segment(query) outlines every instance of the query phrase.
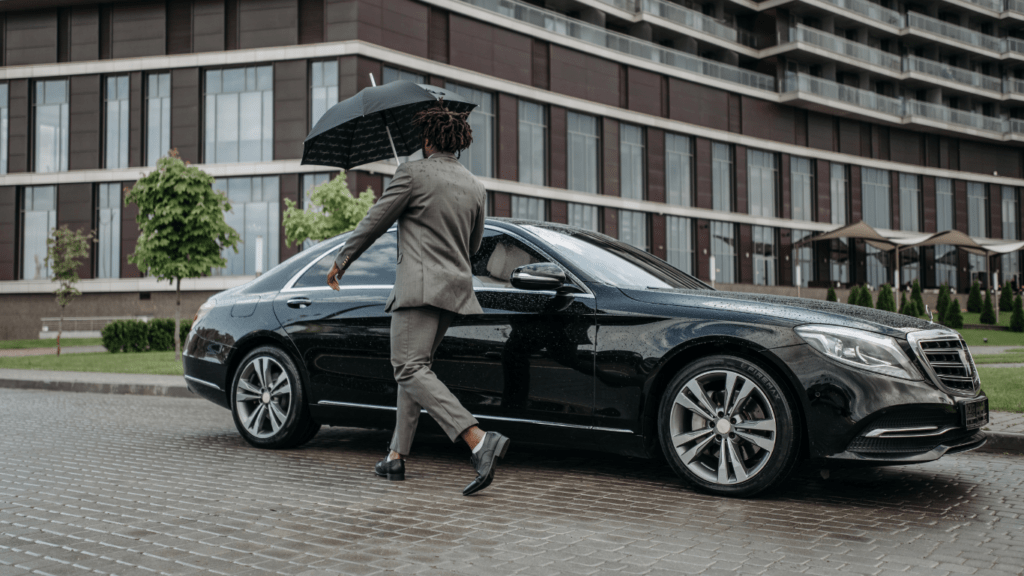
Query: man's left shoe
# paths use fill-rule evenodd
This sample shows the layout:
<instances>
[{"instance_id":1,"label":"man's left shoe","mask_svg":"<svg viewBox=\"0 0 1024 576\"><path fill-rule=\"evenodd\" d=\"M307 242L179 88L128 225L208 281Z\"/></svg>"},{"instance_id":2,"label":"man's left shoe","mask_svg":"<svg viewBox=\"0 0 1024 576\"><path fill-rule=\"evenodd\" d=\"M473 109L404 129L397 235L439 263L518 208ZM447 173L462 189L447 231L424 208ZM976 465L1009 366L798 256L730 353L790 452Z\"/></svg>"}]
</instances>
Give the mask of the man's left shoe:
<instances>
[{"instance_id":1,"label":"man's left shoe","mask_svg":"<svg viewBox=\"0 0 1024 576\"><path fill-rule=\"evenodd\" d=\"M503 458L507 452L510 442L508 438L497 432L487 432L481 441L483 445L480 450L471 455L472 462L478 474L477 478L464 489L463 495L467 496L486 488L492 483L498 458Z\"/></svg>"},{"instance_id":2,"label":"man's left shoe","mask_svg":"<svg viewBox=\"0 0 1024 576\"><path fill-rule=\"evenodd\" d=\"M375 472L377 476L385 477L389 480L394 481L401 481L405 479L405 464L404 459L399 459L389 460L385 459L378 462L375 466Z\"/></svg>"}]
</instances>

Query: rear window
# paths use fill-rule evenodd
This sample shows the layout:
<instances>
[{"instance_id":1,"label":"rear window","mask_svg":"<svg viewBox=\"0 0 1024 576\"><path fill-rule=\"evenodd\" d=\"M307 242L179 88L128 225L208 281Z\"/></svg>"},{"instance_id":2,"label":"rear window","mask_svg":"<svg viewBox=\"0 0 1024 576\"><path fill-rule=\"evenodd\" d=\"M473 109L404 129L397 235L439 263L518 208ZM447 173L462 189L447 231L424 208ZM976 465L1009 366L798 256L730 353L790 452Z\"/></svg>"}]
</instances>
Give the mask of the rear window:
<instances>
[{"instance_id":1,"label":"rear window","mask_svg":"<svg viewBox=\"0 0 1024 576\"><path fill-rule=\"evenodd\" d=\"M383 235L350 266L339 283L342 286L394 286L396 273L397 245L395 232L390 232ZM340 249L338 248L329 252L321 258L300 277L294 285L294 288L317 288L326 286L326 277Z\"/></svg>"}]
</instances>

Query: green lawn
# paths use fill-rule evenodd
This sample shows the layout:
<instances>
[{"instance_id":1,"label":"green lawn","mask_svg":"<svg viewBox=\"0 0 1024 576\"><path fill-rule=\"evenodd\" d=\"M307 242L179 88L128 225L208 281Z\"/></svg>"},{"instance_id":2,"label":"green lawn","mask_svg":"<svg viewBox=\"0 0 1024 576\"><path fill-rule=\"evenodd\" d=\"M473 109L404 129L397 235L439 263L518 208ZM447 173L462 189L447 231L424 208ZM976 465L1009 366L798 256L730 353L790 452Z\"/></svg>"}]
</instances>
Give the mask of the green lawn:
<instances>
[{"instance_id":1,"label":"green lawn","mask_svg":"<svg viewBox=\"0 0 1024 576\"><path fill-rule=\"evenodd\" d=\"M46 348L56 348L56 339L26 339L24 340L0 340L0 349L23 349ZM61 344L62 348L68 346L85 346L102 345L102 340L99 338L61 338Z\"/></svg>"},{"instance_id":2,"label":"green lawn","mask_svg":"<svg viewBox=\"0 0 1024 576\"><path fill-rule=\"evenodd\" d=\"M1024 370L1016 368L992 368L978 367L983 389L989 399L990 410L1020 412L1024 412Z\"/></svg>"},{"instance_id":3,"label":"green lawn","mask_svg":"<svg viewBox=\"0 0 1024 576\"><path fill-rule=\"evenodd\" d=\"M965 326L966 324L983 325L980 321L980 313L976 313L962 312ZM1009 327L1009 324L1012 313L1008 312L1000 312L999 314L998 323L993 326L998 326Z\"/></svg>"},{"instance_id":4,"label":"green lawn","mask_svg":"<svg viewBox=\"0 0 1024 576\"><path fill-rule=\"evenodd\" d=\"M963 329L959 331L966 341L969 346L997 345L1002 346L1020 346L1024 347L1024 333L1018 333L1007 331L1002 331L979 329Z\"/></svg>"},{"instance_id":5,"label":"green lawn","mask_svg":"<svg viewBox=\"0 0 1024 576\"><path fill-rule=\"evenodd\" d=\"M73 371L120 373L133 373L167 375L183 375L182 363L174 361L174 351L165 352L115 353L108 352L62 355L58 357L53 355L10 358L0 358L0 368Z\"/></svg>"}]
</instances>

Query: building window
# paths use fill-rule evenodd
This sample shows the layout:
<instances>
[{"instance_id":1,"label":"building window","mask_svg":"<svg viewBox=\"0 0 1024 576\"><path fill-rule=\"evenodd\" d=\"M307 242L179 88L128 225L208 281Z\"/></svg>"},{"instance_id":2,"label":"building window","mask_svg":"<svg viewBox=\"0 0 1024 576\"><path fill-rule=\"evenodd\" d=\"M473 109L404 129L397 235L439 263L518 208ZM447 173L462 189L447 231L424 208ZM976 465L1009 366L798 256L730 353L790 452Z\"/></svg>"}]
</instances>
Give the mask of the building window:
<instances>
[{"instance_id":1,"label":"building window","mask_svg":"<svg viewBox=\"0 0 1024 576\"><path fill-rule=\"evenodd\" d=\"M647 213L625 210L619 210L618 226L619 240L642 250L648 250L649 245L648 238Z\"/></svg>"},{"instance_id":2,"label":"building window","mask_svg":"<svg viewBox=\"0 0 1024 576\"><path fill-rule=\"evenodd\" d=\"M732 145L719 143L712 143L712 178L713 210L728 212L732 212Z\"/></svg>"},{"instance_id":3,"label":"building window","mask_svg":"<svg viewBox=\"0 0 1024 576\"><path fill-rule=\"evenodd\" d=\"M303 174L302 179L302 206L304 210L312 210L319 211L319 207L312 206L310 197L313 189L329 181L331 176L329 173L318 173L314 174ZM303 244L302 249L307 249L317 244L318 240L308 239ZM390 177L384 177L387 181L385 184L390 182Z\"/></svg>"},{"instance_id":4,"label":"building window","mask_svg":"<svg viewBox=\"0 0 1024 576\"><path fill-rule=\"evenodd\" d=\"M215 189L225 191L232 208L225 216L225 222L239 233L242 243L238 253L230 249L223 250L222 256L227 259L227 266L213 271L214 275L233 276L254 274L258 271L266 271L278 264L279 252L279 176L268 177L247 177L218 180L214 185ZM257 266L257 255L261 261L261 266Z\"/></svg>"},{"instance_id":5,"label":"building window","mask_svg":"<svg viewBox=\"0 0 1024 576\"><path fill-rule=\"evenodd\" d=\"M598 207L589 205L574 203L568 203L568 225L595 232L599 231L598 211Z\"/></svg>"},{"instance_id":6,"label":"building window","mask_svg":"<svg viewBox=\"0 0 1024 576\"><path fill-rule=\"evenodd\" d=\"M96 226L97 232L96 241L96 278L118 278L120 274L120 266L121 194L120 184L99 184L96 205Z\"/></svg>"},{"instance_id":7,"label":"building window","mask_svg":"<svg viewBox=\"0 0 1024 576\"><path fill-rule=\"evenodd\" d=\"M776 229L768 227L753 226L753 242L754 246L753 261L754 285L760 285L773 286L777 284L778 253L777 251Z\"/></svg>"},{"instance_id":8,"label":"building window","mask_svg":"<svg viewBox=\"0 0 1024 576\"><path fill-rule=\"evenodd\" d=\"M256 162L273 160L273 70L271 66L252 67L206 71L206 82L205 163Z\"/></svg>"},{"instance_id":9,"label":"building window","mask_svg":"<svg viewBox=\"0 0 1024 576\"><path fill-rule=\"evenodd\" d=\"M545 199L538 198L512 195L511 200L511 217L517 219L540 221L546 221Z\"/></svg>"},{"instance_id":10,"label":"building window","mask_svg":"<svg viewBox=\"0 0 1024 576\"><path fill-rule=\"evenodd\" d=\"M123 168L128 166L129 114L129 75L107 77L105 108L106 119L105 142L105 162L106 168Z\"/></svg>"},{"instance_id":11,"label":"building window","mask_svg":"<svg viewBox=\"0 0 1024 576\"><path fill-rule=\"evenodd\" d=\"M972 237L988 237L987 217L988 215L986 187L983 183L967 182L968 235ZM969 271L972 279L978 278L982 280L987 267L984 255L969 254L968 260L969 264ZM987 281L983 281L983 286L987 284Z\"/></svg>"},{"instance_id":12,"label":"building window","mask_svg":"<svg viewBox=\"0 0 1024 576\"><path fill-rule=\"evenodd\" d=\"M68 152L69 96L67 80L38 81L35 86L34 112L35 124L35 164L36 172L51 172L66 171L68 167Z\"/></svg>"},{"instance_id":13,"label":"building window","mask_svg":"<svg viewBox=\"0 0 1024 576\"><path fill-rule=\"evenodd\" d=\"M426 77L423 75L386 66L384 66L382 72L382 84L386 84L398 80L404 80L419 84L426 84Z\"/></svg>"},{"instance_id":14,"label":"building window","mask_svg":"<svg viewBox=\"0 0 1024 576\"><path fill-rule=\"evenodd\" d=\"M955 224L954 213L954 197L952 180L945 178L936 178L936 224L938 233L954 229ZM944 283L955 289L957 285L957 270L958 264L957 247L945 245L937 245L935 249L935 257L936 283L940 285Z\"/></svg>"},{"instance_id":15,"label":"building window","mask_svg":"<svg viewBox=\"0 0 1024 576\"><path fill-rule=\"evenodd\" d=\"M311 127L317 123L327 110L338 103L338 60L329 61L316 61L311 63Z\"/></svg>"},{"instance_id":16,"label":"building window","mask_svg":"<svg viewBox=\"0 0 1024 576\"><path fill-rule=\"evenodd\" d=\"M921 209L922 205L920 177L915 175L899 173L900 229L904 231L921 232ZM920 248L909 248L900 252L900 284L911 283L915 280L920 280Z\"/></svg>"},{"instance_id":17,"label":"building window","mask_svg":"<svg viewBox=\"0 0 1024 576\"><path fill-rule=\"evenodd\" d=\"M666 133L665 149L666 153L666 199L668 204L683 206L692 206L693 162L692 138L671 133Z\"/></svg>"},{"instance_id":18,"label":"building window","mask_svg":"<svg viewBox=\"0 0 1024 576\"><path fill-rule=\"evenodd\" d=\"M544 106L530 102L520 100L518 108L519 138L519 155L518 159L519 169L519 182L541 186L546 185L546 152L547 136L546 111Z\"/></svg>"},{"instance_id":19,"label":"building window","mask_svg":"<svg viewBox=\"0 0 1024 576\"><path fill-rule=\"evenodd\" d=\"M711 229L711 242L712 254L715 258L715 282L728 284L735 283L736 273L736 258L735 225L731 223L713 221L710 223Z\"/></svg>"},{"instance_id":20,"label":"building window","mask_svg":"<svg viewBox=\"0 0 1024 576\"><path fill-rule=\"evenodd\" d=\"M864 220L868 225L876 228L891 229L891 192L890 175L888 171L868 168L862 168L862 187ZM866 280L869 285L877 287L890 281L889 267L890 254L866 244Z\"/></svg>"},{"instance_id":21,"label":"building window","mask_svg":"<svg viewBox=\"0 0 1024 576\"><path fill-rule=\"evenodd\" d=\"M831 224L848 225L849 182L846 165L836 163L830 163L830 172ZM838 239L830 242L830 281L845 284L849 283L849 267L850 249L847 239Z\"/></svg>"},{"instance_id":22,"label":"building window","mask_svg":"<svg viewBox=\"0 0 1024 576\"><path fill-rule=\"evenodd\" d=\"M688 218L672 216L666 216L667 255L669 264L689 274L693 274L694 246L692 220Z\"/></svg>"},{"instance_id":23,"label":"building window","mask_svg":"<svg viewBox=\"0 0 1024 576\"><path fill-rule=\"evenodd\" d=\"M0 84L0 174L8 174L8 147L9 125L9 89L8 84Z\"/></svg>"},{"instance_id":24,"label":"building window","mask_svg":"<svg viewBox=\"0 0 1024 576\"><path fill-rule=\"evenodd\" d=\"M791 218L796 220L814 221L813 201L814 180L812 160L805 158L791 157Z\"/></svg>"},{"instance_id":25,"label":"building window","mask_svg":"<svg viewBox=\"0 0 1024 576\"><path fill-rule=\"evenodd\" d=\"M37 187L26 187L23 192L22 227L23 234L22 241L23 250L22 273L22 279L29 280L50 278L50 270L46 263L47 249L47 239L52 229L56 228L56 186L39 186Z\"/></svg>"},{"instance_id":26,"label":"building window","mask_svg":"<svg viewBox=\"0 0 1024 576\"><path fill-rule=\"evenodd\" d=\"M778 196L777 192L778 180L777 155L757 150L749 150L747 155L748 161L748 180L749 214L757 216L773 217L777 216Z\"/></svg>"},{"instance_id":27,"label":"building window","mask_svg":"<svg viewBox=\"0 0 1024 576\"><path fill-rule=\"evenodd\" d=\"M567 186L569 190L598 194L599 180L599 138L598 121L596 117L572 112L567 112Z\"/></svg>"},{"instance_id":28,"label":"building window","mask_svg":"<svg viewBox=\"0 0 1024 576\"><path fill-rule=\"evenodd\" d=\"M644 132L642 128L622 123L620 127L620 177L621 197L634 200L644 200Z\"/></svg>"},{"instance_id":29,"label":"building window","mask_svg":"<svg viewBox=\"0 0 1024 576\"><path fill-rule=\"evenodd\" d=\"M477 105L470 114L469 121L473 136L473 144L460 154L460 162L476 176L487 177L493 177L494 137L494 122L495 116L493 99L493 94L452 83L446 83L445 88L458 94L467 100Z\"/></svg>"},{"instance_id":30,"label":"building window","mask_svg":"<svg viewBox=\"0 0 1024 576\"><path fill-rule=\"evenodd\" d=\"M814 273L814 266L813 249L811 245L807 244L793 249L793 281L794 285L802 287L808 287ZM813 235L810 231L793 229L791 233L792 240L794 244Z\"/></svg>"},{"instance_id":31,"label":"building window","mask_svg":"<svg viewBox=\"0 0 1024 576\"><path fill-rule=\"evenodd\" d=\"M1020 240L1018 224L1019 194L1017 188L1004 185L1001 189L1002 233L1003 239L1012 240ZM1001 255L1002 282L1009 281L1019 287L1021 278L1020 252Z\"/></svg>"},{"instance_id":32,"label":"building window","mask_svg":"<svg viewBox=\"0 0 1024 576\"><path fill-rule=\"evenodd\" d=\"M170 139L171 85L169 73L160 73L147 76L147 135L146 140L147 166L155 166L160 158L168 154L171 148Z\"/></svg>"}]
</instances>

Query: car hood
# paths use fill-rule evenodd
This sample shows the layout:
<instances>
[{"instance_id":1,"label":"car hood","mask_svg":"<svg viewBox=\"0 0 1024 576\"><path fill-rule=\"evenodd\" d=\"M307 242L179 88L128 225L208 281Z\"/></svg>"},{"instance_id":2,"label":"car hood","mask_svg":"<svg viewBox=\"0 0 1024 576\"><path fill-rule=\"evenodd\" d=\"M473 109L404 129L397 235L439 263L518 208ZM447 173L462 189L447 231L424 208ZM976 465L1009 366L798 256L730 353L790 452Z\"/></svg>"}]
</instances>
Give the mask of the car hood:
<instances>
[{"instance_id":1,"label":"car hood","mask_svg":"<svg viewBox=\"0 0 1024 576\"><path fill-rule=\"evenodd\" d=\"M773 295L704 290L674 289L649 289L645 290L622 290L628 297L645 302L693 307L717 308L766 316L791 321L793 325L817 323L865 329L890 335L901 335L918 330L941 327L928 321L899 314L843 303Z\"/></svg>"}]
</instances>

